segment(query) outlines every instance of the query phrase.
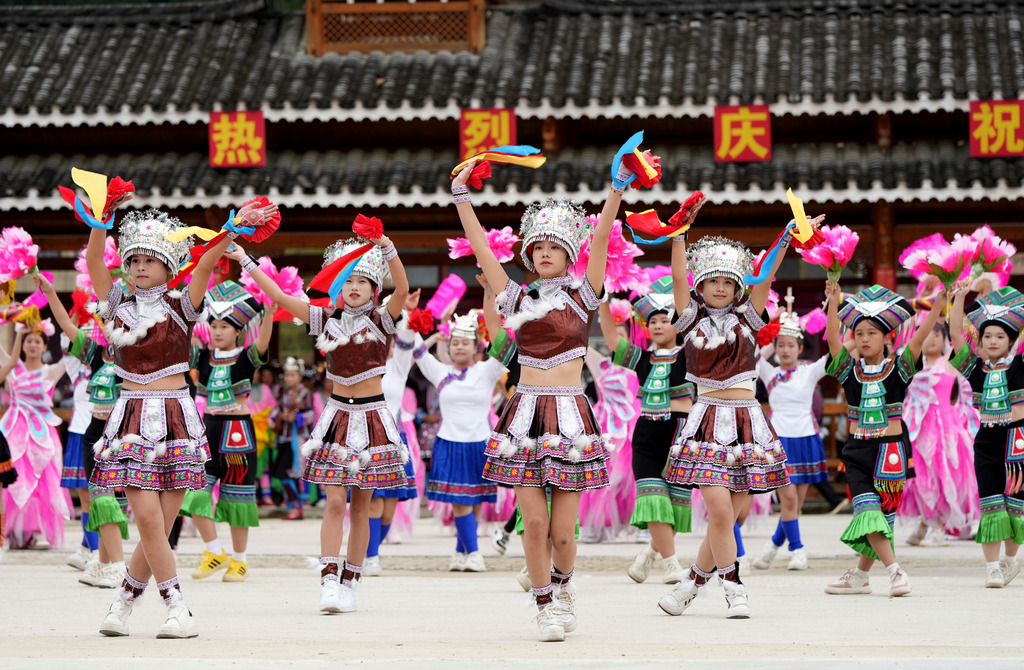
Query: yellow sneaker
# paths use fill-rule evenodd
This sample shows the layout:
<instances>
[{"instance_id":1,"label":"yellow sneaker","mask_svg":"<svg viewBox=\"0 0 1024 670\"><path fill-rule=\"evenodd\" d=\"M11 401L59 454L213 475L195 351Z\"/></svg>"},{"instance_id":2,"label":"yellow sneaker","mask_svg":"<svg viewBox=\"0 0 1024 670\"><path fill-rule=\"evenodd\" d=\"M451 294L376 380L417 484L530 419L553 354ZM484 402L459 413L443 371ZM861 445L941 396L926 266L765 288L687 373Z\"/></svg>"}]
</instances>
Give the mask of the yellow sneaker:
<instances>
[{"instance_id":1,"label":"yellow sneaker","mask_svg":"<svg viewBox=\"0 0 1024 670\"><path fill-rule=\"evenodd\" d=\"M219 570L228 566L228 556L224 550L219 554L214 554L204 549L201 561L197 568L192 572L192 579L202 579L210 576Z\"/></svg>"},{"instance_id":2,"label":"yellow sneaker","mask_svg":"<svg viewBox=\"0 0 1024 670\"><path fill-rule=\"evenodd\" d=\"M223 581L228 582L241 582L246 580L248 576L247 562L236 561L233 557L230 560L230 565L223 578Z\"/></svg>"}]
</instances>

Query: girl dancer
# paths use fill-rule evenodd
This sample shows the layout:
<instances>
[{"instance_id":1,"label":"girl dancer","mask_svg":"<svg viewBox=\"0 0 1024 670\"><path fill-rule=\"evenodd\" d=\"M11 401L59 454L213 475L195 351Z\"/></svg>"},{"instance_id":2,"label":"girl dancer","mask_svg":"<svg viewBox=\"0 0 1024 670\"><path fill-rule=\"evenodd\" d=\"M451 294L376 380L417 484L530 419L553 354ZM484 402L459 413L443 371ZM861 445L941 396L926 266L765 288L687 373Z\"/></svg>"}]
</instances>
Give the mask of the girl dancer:
<instances>
[{"instance_id":1,"label":"girl dancer","mask_svg":"<svg viewBox=\"0 0 1024 670\"><path fill-rule=\"evenodd\" d=\"M66 491L60 488L61 462L59 437L55 427L62 421L53 413L52 396L55 385L65 373L64 360L54 364L43 364L42 357L47 349L47 338L55 332L49 319L17 325L18 329L27 329L21 340L22 361L0 348L0 365L6 365L13 360L14 366L6 381L11 403L0 421L0 428L8 443L19 479L4 490L8 541L12 548L27 548L34 542L33 533L41 531L53 549L62 549L64 538L64 520L71 518L70 499Z\"/></svg>"},{"instance_id":2,"label":"girl dancer","mask_svg":"<svg viewBox=\"0 0 1024 670\"><path fill-rule=\"evenodd\" d=\"M780 365L775 366L768 362L769 350L765 348L758 362L758 375L768 392L772 423L787 455L787 468L790 484L777 489L781 510L775 533L751 563L755 569L768 569L782 545L788 538L790 554L787 570L806 570L809 564L800 538L799 517L808 488L813 483L829 481L825 450L812 411L813 397L819 381L825 375L826 355L807 365L801 365L799 361L804 349L804 338L799 318L791 311L791 307L779 313L777 334L774 340L774 352Z\"/></svg>"},{"instance_id":3,"label":"girl dancer","mask_svg":"<svg viewBox=\"0 0 1024 670\"><path fill-rule=\"evenodd\" d=\"M551 201L528 208L522 219L522 259L528 270L537 273L541 279L525 288L511 281L488 244L487 237L469 201L467 183L474 166L472 162L453 179L452 190L461 223L490 287L506 287L496 300L510 330L516 331L522 373L519 386L505 407L487 445L484 478L515 489L524 524L523 544L534 597L540 611L536 619L542 641L560 641L577 626L572 577L576 554L575 530L581 491L608 485L607 456L594 413L581 385L590 322L604 292L603 286L610 232L620 204L623 188L634 175L621 169L594 230L586 274L580 281L566 274L589 234L585 212L572 201ZM553 603L555 585L559 586L558 604Z\"/></svg>"},{"instance_id":4,"label":"girl dancer","mask_svg":"<svg viewBox=\"0 0 1024 670\"><path fill-rule=\"evenodd\" d=\"M674 438L684 424L693 402L695 386L686 381L686 360L677 331L671 326L675 315L674 302L670 283L665 286L669 292L653 292L635 299L633 306L637 320L646 327L652 343L650 350L645 351L619 334L607 301L600 305L601 327L606 343L613 352L613 363L636 371L640 385L641 417L637 420L632 439L632 464L636 485L636 501L630 524L650 531L651 541L636 557L626 573L636 582L641 584L648 576L653 562L659 555L666 560L663 583L676 584L685 576L675 553L675 534L691 532L691 490L670 484L663 477Z\"/></svg>"},{"instance_id":5,"label":"girl dancer","mask_svg":"<svg viewBox=\"0 0 1024 670\"><path fill-rule=\"evenodd\" d=\"M956 293L950 315L951 339L956 353L950 364L970 380L975 405L980 411L981 428L977 432L974 445L974 465L980 499L981 518L976 539L982 546L986 562L986 588L1000 588L1011 582L1020 572L1017 554L1024 541L1024 403L1024 359L1013 350L1024 324L1024 296L1013 288L1005 287L983 295L968 311L968 318L978 334L978 355L973 354L963 335L966 282L959 282L955 288ZM1005 545L1005 556L1000 558L1000 545Z\"/></svg>"},{"instance_id":6,"label":"girl dancer","mask_svg":"<svg viewBox=\"0 0 1024 670\"><path fill-rule=\"evenodd\" d=\"M0 560L2 560L5 551L6 523L6 510L5 501L7 497L6 488L14 484L18 478L18 474L15 468L11 452L5 436L0 430ZM23 336L23 331L16 335L10 358L0 368L0 383L4 382L19 360Z\"/></svg>"},{"instance_id":7,"label":"girl dancer","mask_svg":"<svg viewBox=\"0 0 1024 670\"><path fill-rule=\"evenodd\" d=\"M456 549L449 567L450 571L484 572L486 567L477 542L477 515L483 502L497 503L497 486L484 478L487 442L491 432L490 415L493 388L508 371L501 363L489 357L478 363L477 316L472 312L456 319L451 325L448 352L453 364L446 365L430 354L425 346L421 346L413 353L416 363L426 379L438 389L441 415L441 426L434 443L426 496L429 500L451 504L457 533Z\"/></svg>"},{"instance_id":8,"label":"girl dancer","mask_svg":"<svg viewBox=\"0 0 1024 670\"><path fill-rule=\"evenodd\" d=\"M299 497L298 488L300 447L309 438L310 428L317 421L314 409L314 395L302 381L305 370L303 360L288 357L284 363L283 382L273 418L276 437L276 447L270 475L280 481L282 493L288 511L283 520L300 520L304 518L302 501Z\"/></svg>"},{"instance_id":9,"label":"girl dancer","mask_svg":"<svg viewBox=\"0 0 1024 670\"><path fill-rule=\"evenodd\" d=\"M903 412L915 457L915 478L907 482L905 498L899 513L918 524L906 542L913 545L925 544L936 546L946 544L946 530L962 538L968 535L979 516L977 483L972 470L974 459L973 441L980 426L978 410L973 407L970 383L950 366L947 359L949 338L946 323L940 320L926 337L923 346L924 368L911 382Z\"/></svg>"},{"instance_id":10,"label":"girl dancer","mask_svg":"<svg viewBox=\"0 0 1024 670\"><path fill-rule=\"evenodd\" d=\"M894 519L903 497L904 482L912 472L912 450L901 415L909 383L920 366L920 355L924 340L940 316L946 298L944 290L936 296L934 306L901 353L895 354L891 349L894 332L910 320L913 312L908 301L887 289L876 285L850 297L839 311L841 291L837 283L827 282L827 335L829 347L827 373L840 381L847 399L850 437L844 445L841 456L854 506L854 517L840 539L861 555L856 569L847 570L839 579L825 587L826 594L870 594L868 571L876 559L882 561L889 573L890 596L903 596L912 593L909 578L896 562L892 544ZM840 325L851 331L858 356L856 362L843 344Z\"/></svg>"},{"instance_id":11,"label":"girl dancer","mask_svg":"<svg viewBox=\"0 0 1024 670\"><path fill-rule=\"evenodd\" d=\"M389 533L399 502L416 499L418 495L414 460L410 457L405 465L407 484L401 488L375 489L371 501L369 517L370 534L363 569L363 576L379 576L382 572L379 555L379 547ZM382 387L388 409L395 418L403 442L409 448L410 442L404 423L399 420L406 389L407 378L412 365L415 340L407 341L400 336L395 339L389 353L382 382ZM403 310L407 314L415 310L419 301L420 289L410 293ZM399 335L404 332L403 322L397 325Z\"/></svg>"},{"instance_id":12,"label":"girl dancer","mask_svg":"<svg viewBox=\"0 0 1024 670\"><path fill-rule=\"evenodd\" d=\"M223 582L242 582L248 577L246 554L249 528L259 526L255 481L257 464L255 430L248 408L251 380L258 367L267 363L268 348L273 330L274 305L270 305L263 317L256 341L250 346L238 346L238 338L260 311L262 306L243 287L233 281L224 281L207 291L205 317L209 324L210 348L203 348L193 345L190 367L198 371L198 395L205 398L204 425L211 456L206 465L206 485L203 490L188 492L182 506L182 514L191 516L205 545L200 563L192 574L192 579L203 579L226 567ZM230 559L222 548L215 525L219 521L228 523L231 529L233 555ZM215 510L211 493L219 481L219 496Z\"/></svg>"},{"instance_id":13,"label":"girl dancer","mask_svg":"<svg viewBox=\"0 0 1024 670\"><path fill-rule=\"evenodd\" d=\"M89 424L91 417L91 405L88 392L88 371L78 359L71 357L64 360L66 372L73 385L73 396L74 404L71 420L67 430L67 439L64 447L63 468L61 479L61 488L75 490L81 507L80 519L83 532L83 537L81 543L69 558L68 565L83 572L96 563L95 557L98 546L98 535L87 530L89 518L90 504L87 476L84 469L83 448L83 435ZM35 274L32 278L46 279L40 274Z\"/></svg>"},{"instance_id":14,"label":"girl dancer","mask_svg":"<svg viewBox=\"0 0 1024 670\"><path fill-rule=\"evenodd\" d=\"M112 352L109 347L101 346L88 335L99 325L91 318L79 326L72 319L59 299L51 283L39 274L32 276L46 298L56 321L70 341L67 363L74 360L87 367L87 398L91 411L90 421L83 435L83 461L86 480L90 479L95 466L94 444L101 439L105 424L120 391L120 385L114 374ZM98 534L98 561L90 561L78 582L91 586L103 588L116 588L123 582L125 571L122 540L128 539L127 516L116 498L114 490L90 484L88 493L90 500L90 514L85 530Z\"/></svg>"},{"instance_id":15,"label":"girl dancer","mask_svg":"<svg viewBox=\"0 0 1024 670\"><path fill-rule=\"evenodd\" d=\"M667 483L699 488L708 511L708 531L688 576L660 599L659 607L669 615L681 615L718 567L725 592L729 618L749 618L746 586L740 580L734 527L750 492L765 492L788 484L785 452L754 397L756 333L765 325L771 279L783 258L789 237L789 226L781 238L781 250L764 280L751 288L749 297L744 297L745 279L752 268L753 255L739 243L719 237L705 237L687 254L684 234L673 239L672 262L675 303L680 312L674 328L684 337L688 381L695 382L698 397L682 430L678 432L670 455ZM693 267L693 284L703 301L692 300L686 279L689 267Z\"/></svg>"},{"instance_id":16,"label":"girl dancer","mask_svg":"<svg viewBox=\"0 0 1024 670\"><path fill-rule=\"evenodd\" d=\"M114 372L123 379L123 388L107 422L102 439L93 447L98 455L91 482L105 488L124 487L140 531L139 549L133 553L125 578L99 632L107 636L128 635L128 617L152 575L169 610L157 637L186 638L199 635L191 613L183 601L168 536L187 489L202 489L205 477L204 464L210 455L202 422L186 384L192 327L199 316L213 267L231 239L226 236L210 247L195 266L187 292L168 291L167 283L188 255L191 244L180 221L161 212L150 210L127 214L119 228L119 254L135 285L134 295L126 295L123 284L113 284L104 260L105 226L92 228L86 254L89 276L97 295L106 296L97 313L105 322L104 333L114 350ZM272 208L245 207L240 213L249 223L262 223Z\"/></svg>"},{"instance_id":17,"label":"girl dancer","mask_svg":"<svg viewBox=\"0 0 1024 670\"><path fill-rule=\"evenodd\" d=\"M237 246L228 256L239 261L268 296L301 321L309 323L310 334L318 337L316 346L327 354L327 377L333 381L333 393L302 451L308 456L303 476L308 483L322 485L328 497L321 528L321 588L320 611L327 613L351 612L356 610L355 590L361 582L362 565L369 538L369 511L373 488L399 488L407 484L403 466L408 456L394 420L385 403L381 385L390 341L395 331L394 319L398 318L409 292L407 277L394 245L381 231L344 281L340 294L332 293L331 298L340 309L313 306L299 298L287 295ZM325 266L361 248L358 241L337 242L325 251ZM347 492L351 492L350 533L344 565L338 569ZM396 288L386 306L378 307L379 292L389 269ZM332 286L342 283L335 279Z\"/></svg>"}]
</instances>

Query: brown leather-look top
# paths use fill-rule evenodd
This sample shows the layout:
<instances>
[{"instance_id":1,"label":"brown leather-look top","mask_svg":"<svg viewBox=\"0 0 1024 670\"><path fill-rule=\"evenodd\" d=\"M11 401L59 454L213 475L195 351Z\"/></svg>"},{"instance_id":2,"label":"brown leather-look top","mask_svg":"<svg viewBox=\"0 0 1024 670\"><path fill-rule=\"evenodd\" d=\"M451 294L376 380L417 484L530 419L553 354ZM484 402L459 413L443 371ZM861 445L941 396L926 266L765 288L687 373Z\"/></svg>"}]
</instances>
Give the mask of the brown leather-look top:
<instances>
[{"instance_id":1,"label":"brown leather-look top","mask_svg":"<svg viewBox=\"0 0 1024 670\"><path fill-rule=\"evenodd\" d=\"M756 379L756 339L758 331L765 325L767 313L758 316L746 297L740 304L720 309L710 308L694 299L679 316L675 324L676 329L683 334L687 369L687 380L716 389L727 389L741 382Z\"/></svg>"},{"instance_id":2,"label":"brown leather-look top","mask_svg":"<svg viewBox=\"0 0 1024 670\"><path fill-rule=\"evenodd\" d=\"M505 326L516 331L516 342L519 354L518 359L521 365L541 369L550 369L562 363L586 356L590 325L600 301L587 281L564 276L556 279L539 280L524 288L511 280L499 300L499 308L506 318Z\"/></svg>"},{"instance_id":3,"label":"brown leather-look top","mask_svg":"<svg viewBox=\"0 0 1024 670\"><path fill-rule=\"evenodd\" d=\"M372 302L358 308L345 308L341 310L310 306L309 333L318 337L316 346L326 353L326 374L329 379L345 385L350 385L384 374L390 341L395 334L395 326L386 307L375 308Z\"/></svg>"}]
</instances>

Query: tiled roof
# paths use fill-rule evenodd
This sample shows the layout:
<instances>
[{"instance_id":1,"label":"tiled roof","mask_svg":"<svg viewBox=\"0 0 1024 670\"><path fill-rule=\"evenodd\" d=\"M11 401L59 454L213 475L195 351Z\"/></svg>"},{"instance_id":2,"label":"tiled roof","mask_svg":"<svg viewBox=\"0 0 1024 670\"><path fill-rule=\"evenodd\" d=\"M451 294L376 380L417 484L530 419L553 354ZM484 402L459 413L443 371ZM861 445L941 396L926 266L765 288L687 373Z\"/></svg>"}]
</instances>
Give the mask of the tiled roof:
<instances>
[{"instance_id":1,"label":"tiled roof","mask_svg":"<svg viewBox=\"0 0 1024 670\"><path fill-rule=\"evenodd\" d=\"M365 206L383 207L448 206L450 202L448 170L457 162L455 151L424 151L320 151L271 153L267 168L211 169L205 153L90 156L59 155L0 158L0 210L38 210L66 208L56 189L57 183L69 186L71 166L132 179L139 191L135 204L165 207L236 206L240 197L264 192L283 205L294 207ZM627 202L677 203L696 189L707 191L718 203L785 202L785 188L792 187L814 202L1016 200L1024 183L1024 159L970 159L966 146L949 142L898 144L888 153L875 146L799 145L774 146L771 163L713 163L710 147L651 147L663 157L664 177L650 193L627 195ZM499 165L481 193L472 196L475 203L485 205L520 204L550 195L567 195L584 202L602 202L610 178L608 166L614 147L563 150L538 170Z\"/></svg>"},{"instance_id":2,"label":"tiled roof","mask_svg":"<svg viewBox=\"0 0 1024 670\"><path fill-rule=\"evenodd\" d=\"M21 8L0 9L0 125L111 125L137 123L202 123L211 108L264 108L270 120L347 120L457 118L460 106L513 105L521 118L568 117L699 117L711 115L715 103L769 102L777 114L828 114L888 111L966 110L969 98L1024 96L1024 31L1021 2L911 2L836 0L693 3L666 14L666 0L607 12L608 2L597 3L592 13L574 13L566 0L542 8L492 7L487 24L487 46L482 54L439 52L305 55L305 17L253 10L261 0L218 0L208 12L203 5L149 6L141 17L126 11L48 8L24 14Z\"/></svg>"}]
</instances>

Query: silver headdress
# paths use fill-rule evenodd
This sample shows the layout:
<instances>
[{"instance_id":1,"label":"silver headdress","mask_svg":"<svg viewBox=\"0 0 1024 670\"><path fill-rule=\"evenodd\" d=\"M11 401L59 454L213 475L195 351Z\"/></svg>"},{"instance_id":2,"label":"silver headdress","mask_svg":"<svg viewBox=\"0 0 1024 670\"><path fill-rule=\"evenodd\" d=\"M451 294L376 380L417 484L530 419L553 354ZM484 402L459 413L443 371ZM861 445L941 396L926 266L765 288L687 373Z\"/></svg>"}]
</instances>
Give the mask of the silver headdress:
<instances>
[{"instance_id":1,"label":"silver headdress","mask_svg":"<svg viewBox=\"0 0 1024 670\"><path fill-rule=\"evenodd\" d=\"M688 265L694 276L693 284L696 288L704 280L716 277L726 277L734 280L738 284L737 297L745 290L744 277L752 272L754 257L746 247L735 241L720 237L702 237L698 242L687 249Z\"/></svg>"},{"instance_id":2,"label":"silver headdress","mask_svg":"<svg viewBox=\"0 0 1024 670\"><path fill-rule=\"evenodd\" d=\"M532 247L536 242L544 240L553 242L563 247L567 252L570 265L574 264L584 243L593 236L593 227L587 220L586 212L580 205L568 200L555 201L550 199L544 203L531 205L524 213L521 222L520 233L523 239L521 257L528 271L535 271L532 256Z\"/></svg>"},{"instance_id":3,"label":"silver headdress","mask_svg":"<svg viewBox=\"0 0 1024 670\"><path fill-rule=\"evenodd\" d=\"M456 315L450 326L450 333L451 337L459 337L476 340L478 336L478 329L479 321L475 310L472 310L465 315L461 316Z\"/></svg>"},{"instance_id":4,"label":"silver headdress","mask_svg":"<svg viewBox=\"0 0 1024 670\"><path fill-rule=\"evenodd\" d=\"M372 281L377 286L378 290L382 288L384 282L390 275L387 263L383 258L381 247L374 245L361 259L353 270L351 274L364 277ZM350 238L344 240L340 240L325 249L324 258L324 266L370 242L361 238Z\"/></svg>"},{"instance_id":5,"label":"silver headdress","mask_svg":"<svg viewBox=\"0 0 1024 670\"><path fill-rule=\"evenodd\" d=\"M192 246L192 241L189 236L178 242L171 242L166 236L184 225L179 219L157 210L150 209L141 212L135 211L129 213L123 218L118 230L118 249L125 271L129 272L132 255L141 253L160 259L174 274L182 261L186 259Z\"/></svg>"},{"instance_id":6,"label":"silver headdress","mask_svg":"<svg viewBox=\"0 0 1024 670\"><path fill-rule=\"evenodd\" d=\"M779 324L779 335L788 335L803 340L804 336L802 327L799 316L793 310L793 306L794 298L792 294L792 288L789 287L785 298L786 306L784 309L780 309L778 316Z\"/></svg>"}]
</instances>

